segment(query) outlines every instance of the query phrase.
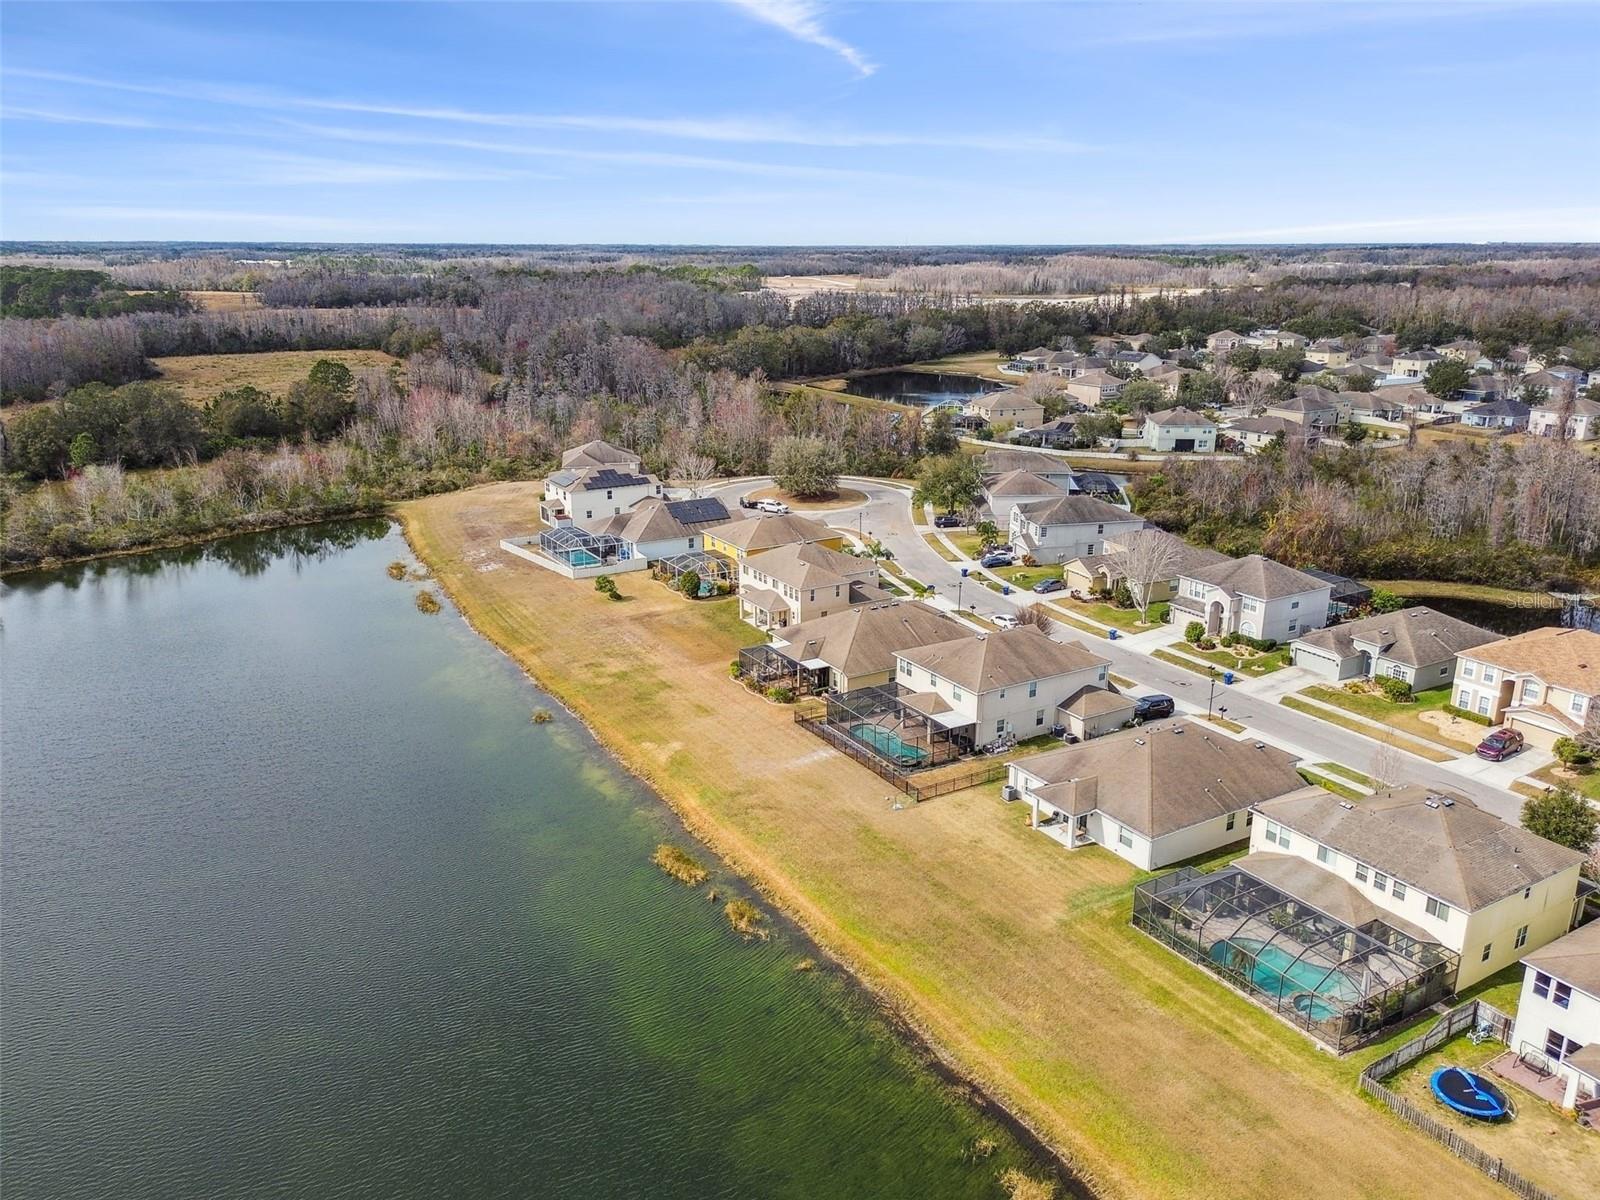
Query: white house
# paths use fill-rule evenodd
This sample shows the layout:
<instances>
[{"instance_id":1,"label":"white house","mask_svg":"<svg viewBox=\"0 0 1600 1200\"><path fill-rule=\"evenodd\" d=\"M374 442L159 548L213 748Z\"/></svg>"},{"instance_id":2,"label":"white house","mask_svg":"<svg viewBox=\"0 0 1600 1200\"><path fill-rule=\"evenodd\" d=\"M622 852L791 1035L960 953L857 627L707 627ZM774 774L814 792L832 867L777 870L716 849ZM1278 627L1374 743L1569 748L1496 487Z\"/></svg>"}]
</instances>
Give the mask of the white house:
<instances>
[{"instance_id":1,"label":"white house","mask_svg":"<svg viewBox=\"0 0 1600 1200\"><path fill-rule=\"evenodd\" d=\"M1033 807L1033 825L1070 848L1096 844L1146 870L1153 870L1249 837L1252 804L1308 790L1289 753L1257 741L1238 741L1203 725L1180 721L1143 727L1014 761L1007 770L1013 794Z\"/></svg>"},{"instance_id":2,"label":"white house","mask_svg":"<svg viewBox=\"0 0 1600 1200\"><path fill-rule=\"evenodd\" d=\"M1392 372L1396 375L1414 379L1423 377L1434 364L1443 360L1444 356L1430 349L1422 349L1397 352L1394 356Z\"/></svg>"},{"instance_id":3,"label":"white house","mask_svg":"<svg viewBox=\"0 0 1600 1200\"><path fill-rule=\"evenodd\" d=\"M1600 401L1577 396L1567 406L1555 401L1543 403L1531 409L1528 421L1529 432L1535 436L1555 437L1560 429L1564 409L1566 413L1566 432L1569 440L1584 441L1600 437Z\"/></svg>"},{"instance_id":4,"label":"white house","mask_svg":"<svg viewBox=\"0 0 1600 1200\"><path fill-rule=\"evenodd\" d=\"M1232 632L1259 639L1287 642L1309 630L1320 629L1327 623L1333 586L1259 554L1196 568L1179 575L1178 589L1171 603L1171 622L1179 628L1192 619L1202 621L1211 636Z\"/></svg>"},{"instance_id":5,"label":"white house","mask_svg":"<svg viewBox=\"0 0 1600 1200\"><path fill-rule=\"evenodd\" d=\"M1519 730L1530 743L1548 748L1560 737L1572 737L1583 729L1600 694L1600 634L1578 628L1554 626L1541 628L1458 652L1454 686L1456 706Z\"/></svg>"},{"instance_id":6,"label":"white house","mask_svg":"<svg viewBox=\"0 0 1600 1200\"><path fill-rule=\"evenodd\" d=\"M1069 493L1065 487L1031 471L1013 470L1001 475L984 478L983 487L985 501L995 523L1003 530L1010 528L1015 510L1021 505L1031 505L1063 498Z\"/></svg>"},{"instance_id":7,"label":"white house","mask_svg":"<svg viewBox=\"0 0 1600 1200\"><path fill-rule=\"evenodd\" d=\"M1130 350L1114 351L1110 356L1112 364L1145 374L1164 365L1161 357L1148 351Z\"/></svg>"},{"instance_id":8,"label":"white house","mask_svg":"<svg viewBox=\"0 0 1600 1200\"><path fill-rule=\"evenodd\" d=\"M1464 410L1461 416L1462 425L1472 427L1505 430L1527 429L1532 413L1528 405L1518 400L1507 398L1499 398L1478 403Z\"/></svg>"},{"instance_id":9,"label":"white house","mask_svg":"<svg viewBox=\"0 0 1600 1200\"><path fill-rule=\"evenodd\" d=\"M1577 918L1579 869L1584 856L1480 810L1470 799L1417 786L1383 791L1354 802L1320 791L1256 803L1249 855L1237 865L1253 874L1252 862L1258 855L1273 856L1271 884L1328 911L1311 896L1320 879L1331 876L1390 917L1387 922L1444 947L1460 957L1452 988L1461 990L1566 934Z\"/></svg>"},{"instance_id":10,"label":"white house","mask_svg":"<svg viewBox=\"0 0 1600 1200\"><path fill-rule=\"evenodd\" d=\"M713 498L673 501L657 496L651 496L637 502L631 508L596 525L593 532L620 537L630 548L629 558L641 558L648 562L703 550L703 528L727 522L729 515L721 501Z\"/></svg>"},{"instance_id":11,"label":"white house","mask_svg":"<svg viewBox=\"0 0 1600 1200\"><path fill-rule=\"evenodd\" d=\"M656 477L610 466L584 468L563 468L547 476L540 512L542 523L553 526L569 522L585 530L593 530L647 498L663 496L663 486Z\"/></svg>"},{"instance_id":12,"label":"white house","mask_svg":"<svg viewBox=\"0 0 1600 1200\"><path fill-rule=\"evenodd\" d=\"M1419 691L1448 684L1454 676L1458 653L1501 639L1501 635L1420 605L1316 630L1296 639L1291 645L1293 665L1305 667L1333 681L1365 677L1383 677L1400 679Z\"/></svg>"},{"instance_id":13,"label":"white house","mask_svg":"<svg viewBox=\"0 0 1600 1200\"><path fill-rule=\"evenodd\" d=\"M1268 448L1282 438L1285 443L1302 443L1307 447L1314 447L1321 439L1321 427L1307 425L1278 416L1239 418L1229 421L1222 432L1239 442L1248 453L1258 453Z\"/></svg>"},{"instance_id":14,"label":"white house","mask_svg":"<svg viewBox=\"0 0 1600 1200\"><path fill-rule=\"evenodd\" d=\"M1510 1045L1523 1058L1546 1067L1565 1081L1563 1107L1570 1109L1585 1101L1600 1098L1600 922L1592 922L1522 958L1525 972Z\"/></svg>"},{"instance_id":15,"label":"white house","mask_svg":"<svg viewBox=\"0 0 1600 1200\"><path fill-rule=\"evenodd\" d=\"M1018 555L1031 557L1039 563L1061 563L1071 559L1096 555L1104 549L1106 540L1143 528L1146 522L1125 509L1088 495L1072 495L1037 503L1019 504L1012 509L1009 524L1010 540Z\"/></svg>"},{"instance_id":16,"label":"white house","mask_svg":"<svg viewBox=\"0 0 1600 1200\"><path fill-rule=\"evenodd\" d=\"M1177 407L1147 415L1142 434L1146 446L1152 450L1174 452L1208 452L1215 449L1217 424L1203 414L1185 407Z\"/></svg>"},{"instance_id":17,"label":"white house","mask_svg":"<svg viewBox=\"0 0 1600 1200\"><path fill-rule=\"evenodd\" d=\"M967 636L897 652L896 681L901 689L901 702L966 740L981 745L1009 733L1023 739L1049 731L1057 708L1084 687L1105 688L1110 663L1077 642L1057 643L1033 625L1010 630Z\"/></svg>"}]
</instances>

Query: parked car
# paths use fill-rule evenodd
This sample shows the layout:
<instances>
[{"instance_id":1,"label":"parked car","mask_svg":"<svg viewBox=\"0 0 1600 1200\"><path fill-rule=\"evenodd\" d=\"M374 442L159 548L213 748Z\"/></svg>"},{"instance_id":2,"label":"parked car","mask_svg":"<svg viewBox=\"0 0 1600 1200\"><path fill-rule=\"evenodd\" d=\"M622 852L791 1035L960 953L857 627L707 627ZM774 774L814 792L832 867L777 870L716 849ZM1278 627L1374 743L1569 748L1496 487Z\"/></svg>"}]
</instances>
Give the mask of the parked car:
<instances>
[{"instance_id":1,"label":"parked car","mask_svg":"<svg viewBox=\"0 0 1600 1200\"><path fill-rule=\"evenodd\" d=\"M947 513L936 516L934 523L935 527L942 529L957 528L961 527L963 523L961 518L957 515L953 513Z\"/></svg>"},{"instance_id":2,"label":"parked car","mask_svg":"<svg viewBox=\"0 0 1600 1200\"><path fill-rule=\"evenodd\" d=\"M1175 702L1172 697L1164 694L1151 694L1136 699L1134 717L1137 722L1168 717L1175 715Z\"/></svg>"},{"instance_id":3,"label":"parked car","mask_svg":"<svg viewBox=\"0 0 1600 1200\"><path fill-rule=\"evenodd\" d=\"M738 502L741 509L753 510L757 507L757 503L746 496L740 496Z\"/></svg>"},{"instance_id":4,"label":"parked car","mask_svg":"<svg viewBox=\"0 0 1600 1200\"><path fill-rule=\"evenodd\" d=\"M1476 753L1479 757L1493 761L1501 761L1518 753L1524 748L1524 738L1522 734L1514 730L1506 728L1489 733L1476 747Z\"/></svg>"},{"instance_id":5,"label":"parked car","mask_svg":"<svg viewBox=\"0 0 1600 1200\"><path fill-rule=\"evenodd\" d=\"M790 508L782 502L772 499L763 499L756 502L755 507L766 514L783 515L790 513Z\"/></svg>"},{"instance_id":6,"label":"parked car","mask_svg":"<svg viewBox=\"0 0 1600 1200\"><path fill-rule=\"evenodd\" d=\"M1007 630L1019 628L1021 624L1019 618L1011 614L998 614L992 618L992 622L998 629Z\"/></svg>"},{"instance_id":7,"label":"parked car","mask_svg":"<svg viewBox=\"0 0 1600 1200\"><path fill-rule=\"evenodd\" d=\"M1008 567L1014 564L1014 557L1009 550L1003 551L996 550L988 553L980 560L980 566L985 568Z\"/></svg>"},{"instance_id":8,"label":"parked car","mask_svg":"<svg viewBox=\"0 0 1600 1200\"><path fill-rule=\"evenodd\" d=\"M1032 589L1036 594L1046 594L1064 590L1066 585L1062 579L1056 578L1052 578L1039 581Z\"/></svg>"}]
</instances>

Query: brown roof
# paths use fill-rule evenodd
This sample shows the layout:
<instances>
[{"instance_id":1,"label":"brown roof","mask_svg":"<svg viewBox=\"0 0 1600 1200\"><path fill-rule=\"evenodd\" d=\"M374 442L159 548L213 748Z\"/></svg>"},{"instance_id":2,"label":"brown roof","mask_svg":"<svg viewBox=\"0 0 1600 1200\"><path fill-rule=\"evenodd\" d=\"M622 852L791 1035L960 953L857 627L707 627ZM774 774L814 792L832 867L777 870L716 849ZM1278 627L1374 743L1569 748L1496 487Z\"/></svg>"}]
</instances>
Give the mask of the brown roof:
<instances>
[{"instance_id":1,"label":"brown roof","mask_svg":"<svg viewBox=\"0 0 1600 1200\"><path fill-rule=\"evenodd\" d=\"M1427 942L1435 942L1433 935L1393 913L1374 904L1368 895L1336 875L1299 856L1266 852L1255 852L1237 860L1232 864L1253 878L1294 896L1334 919L1358 929L1378 920Z\"/></svg>"},{"instance_id":2,"label":"brown roof","mask_svg":"<svg viewBox=\"0 0 1600 1200\"><path fill-rule=\"evenodd\" d=\"M1556 977L1593 996L1600 1000L1600 920L1585 925L1523 958L1522 962L1537 970Z\"/></svg>"},{"instance_id":3,"label":"brown roof","mask_svg":"<svg viewBox=\"0 0 1600 1200\"><path fill-rule=\"evenodd\" d=\"M584 469L605 466L633 465L640 463L640 455L602 440L593 440L564 451L561 460L562 468Z\"/></svg>"},{"instance_id":4,"label":"brown roof","mask_svg":"<svg viewBox=\"0 0 1600 1200\"><path fill-rule=\"evenodd\" d=\"M1202 413L1182 406L1149 414L1146 419L1158 425L1214 425L1213 421Z\"/></svg>"},{"instance_id":5,"label":"brown roof","mask_svg":"<svg viewBox=\"0 0 1600 1200\"><path fill-rule=\"evenodd\" d=\"M1552 626L1538 629L1465 651L1464 657L1516 672L1533 674L1546 684L1576 691L1586 696L1600 694L1600 634L1583 629Z\"/></svg>"},{"instance_id":6,"label":"brown roof","mask_svg":"<svg viewBox=\"0 0 1600 1200\"><path fill-rule=\"evenodd\" d=\"M1257 805L1262 815L1463 910L1475 911L1581 863L1584 856L1480 810L1470 799L1417 786L1387 790L1351 803L1324 792L1305 797L1286 797Z\"/></svg>"},{"instance_id":7,"label":"brown roof","mask_svg":"<svg viewBox=\"0 0 1600 1200\"><path fill-rule=\"evenodd\" d=\"M1355 641L1377 646L1384 657L1412 667L1418 667L1446 661L1459 652L1500 639L1501 635L1427 608L1419 606L1312 631L1297 640L1348 658L1356 655Z\"/></svg>"},{"instance_id":8,"label":"brown roof","mask_svg":"<svg viewBox=\"0 0 1600 1200\"><path fill-rule=\"evenodd\" d=\"M798 662L820 660L850 677L894 669L896 653L910 648L953 639L966 633L964 627L951 618L923 603L895 603L858 607L784 628L775 633L775 641L782 641L784 655Z\"/></svg>"},{"instance_id":9,"label":"brown roof","mask_svg":"<svg viewBox=\"0 0 1600 1200\"><path fill-rule=\"evenodd\" d=\"M1091 369L1068 381L1068 388L1081 385L1097 386L1102 388L1122 387L1127 381L1112 375L1102 369Z\"/></svg>"},{"instance_id":10,"label":"brown roof","mask_svg":"<svg viewBox=\"0 0 1600 1200\"><path fill-rule=\"evenodd\" d=\"M775 614L789 611L789 602L772 590L757 588L745 588L740 591L740 596L770 614Z\"/></svg>"},{"instance_id":11,"label":"brown roof","mask_svg":"<svg viewBox=\"0 0 1600 1200\"><path fill-rule=\"evenodd\" d=\"M763 573L794 588L803 589L841 585L851 578L864 575L877 576L877 565L873 560L845 554L819 545L806 543L780 546L744 563L744 570Z\"/></svg>"},{"instance_id":12,"label":"brown roof","mask_svg":"<svg viewBox=\"0 0 1600 1200\"><path fill-rule=\"evenodd\" d=\"M769 550L775 547L800 543L813 543L841 536L821 523L796 514L778 515L752 515L706 528L704 533L745 551Z\"/></svg>"},{"instance_id":13,"label":"brown roof","mask_svg":"<svg viewBox=\"0 0 1600 1200\"><path fill-rule=\"evenodd\" d=\"M1077 642L1057 643L1035 626L1024 626L1014 629L968 636L902 651L900 657L976 694L1026 682L1086 670L1109 667L1109 660L1099 657Z\"/></svg>"},{"instance_id":14,"label":"brown roof","mask_svg":"<svg viewBox=\"0 0 1600 1200\"><path fill-rule=\"evenodd\" d=\"M1017 769L1052 786L1050 793L1036 788L1042 799L1075 813L1096 808L1147 837L1159 837L1274 797L1310 790L1294 768L1295 757L1282 750L1256 741L1237 741L1218 732L1181 722L1131 730L1017 761ZM1070 799L1072 804L1058 803L1058 798Z\"/></svg>"},{"instance_id":15,"label":"brown roof","mask_svg":"<svg viewBox=\"0 0 1600 1200\"><path fill-rule=\"evenodd\" d=\"M1088 495L1066 495L1056 499L1019 506L1021 512L1029 521L1042 526L1113 522L1142 521L1128 510Z\"/></svg>"},{"instance_id":16,"label":"brown roof","mask_svg":"<svg viewBox=\"0 0 1600 1200\"><path fill-rule=\"evenodd\" d=\"M1232 594L1238 594L1260 599L1273 599L1329 588L1327 583L1261 555L1257 554L1184 572L1185 576L1218 586Z\"/></svg>"},{"instance_id":17,"label":"brown roof","mask_svg":"<svg viewBox=\"0 0 1600 1200\"><path fill-rule=\"evenodd\" d=\"M1024 470L1014 470L985 482L985 490L990 494L1003 496L1026 495L1059 496L1065 494L1062 488L1032 472Z\"/></svg>"},{"instance_id":18,"label":"brown roof","mask_svg":"<svg viewBox=\"0 0 1600 1200\"><path fill-rule=\"evenodd\" d=\"M1097 716L1120 712L1126 712L1131 716L1135 708L1135 699L1098 686L1086 685L1058 706L1058 710L1079 717Z\"/></svg>"}]
</instances>

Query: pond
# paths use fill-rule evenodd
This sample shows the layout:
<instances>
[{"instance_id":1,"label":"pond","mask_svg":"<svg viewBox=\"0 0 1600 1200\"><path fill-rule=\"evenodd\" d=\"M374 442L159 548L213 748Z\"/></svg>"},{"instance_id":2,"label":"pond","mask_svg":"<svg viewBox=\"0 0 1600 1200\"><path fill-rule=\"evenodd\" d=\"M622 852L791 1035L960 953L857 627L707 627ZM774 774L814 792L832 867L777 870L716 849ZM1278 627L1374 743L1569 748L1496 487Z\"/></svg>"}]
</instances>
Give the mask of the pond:
<instances>
[{"instance_id":1,"label":"pond","mask_svg":"<svg viewBox=\"0 0 1600 1200\"><path fill-rule=\"evenodd\" d=\"M1547 606L1534 603L1517 604L1447 595L1427 595L1407 592L1408 604L1424 605L1445 614L1507 636L1561 623L1561 605L1552 598Z\"/></svg>"},{"instance_id":2,"label":"pond","mask_svg":"<svg viewBox=\"0 0 1600 1200\"><path fill-rule=\"evenodd\" d=\"M713 903L650 864L657 843L684 845L707 864L724 899L744 889L686 835L660 801L453 612L425 615L413 603L424 582L390 580L384 568L412 556L385 522L304 528L15 578L1 586L4 792L0 979L4 992L1 1188L8 1197L658 1197L993 1197L1000 1168L1049 1169L1000 1119L939 1076L839 971L796 969L816 949L780 920L770 941L743 942Z\"/></svg>"},{"instance_id":3,"label":"pond","mask_svg":"<svg viewBox=\"0 0 1600 1200\"><path fill-rule=\"evenodd\" d=\"M850 394L907 405L927 407L950 402L963 403L974 397L1001 389L1005 385L981 377L961 374L902 371L898 370L859 375L846 379L846 391Z\"/></svg>"}]
</instances>

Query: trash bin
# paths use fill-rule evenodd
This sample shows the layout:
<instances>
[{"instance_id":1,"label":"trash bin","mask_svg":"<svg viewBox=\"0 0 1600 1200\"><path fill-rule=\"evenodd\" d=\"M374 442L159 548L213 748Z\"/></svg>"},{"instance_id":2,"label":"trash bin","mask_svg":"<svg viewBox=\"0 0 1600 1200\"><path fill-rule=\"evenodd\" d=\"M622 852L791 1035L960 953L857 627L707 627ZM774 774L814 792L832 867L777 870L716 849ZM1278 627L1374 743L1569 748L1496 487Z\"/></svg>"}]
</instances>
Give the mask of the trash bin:
<instances>
[{"instance_id":1,"label":"trash bin","mask_svg":"<svg viewBox=\"0 0 1600 1200\"><path fill-rule=\"evenodd\" d=\"M1108 640L1117 640L1120 636L1118 630L1114 628L1110 628L1107 632Z\"/></svg>"},{"instance_id":2,"label":"trash bin","mask_svg":"<svg viewBox=\"0 0 1600 1200\"><path fill-rule=\"evenodd\" d=\"M1234 681L1234 672L1230 670L1226 670L1223 674L1223 681L1225 685L1232 685Z\"/></svg>"},{"instance_id":3,"label":"trash bin","mask_svg":"<svg viewBox=\"0 0 1600 1200\"><path fill-rule=\"evenodd\" d=\"M1010 584L1002 584L1001 591L1002 595L1010 595L1012 591Z\"/></svg>"},{"instance_id":4,"label":"trash bin","mask_svg":"<svg viewBox=\"0 0 1600 1200\"><path fill-rule=\"evenodd\" d=\"M965 578L969 577L969 568L965 567L961 567L960 572L962 577Z\"/></svg>"}]
</instances>

